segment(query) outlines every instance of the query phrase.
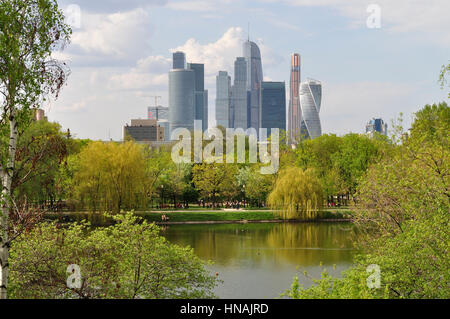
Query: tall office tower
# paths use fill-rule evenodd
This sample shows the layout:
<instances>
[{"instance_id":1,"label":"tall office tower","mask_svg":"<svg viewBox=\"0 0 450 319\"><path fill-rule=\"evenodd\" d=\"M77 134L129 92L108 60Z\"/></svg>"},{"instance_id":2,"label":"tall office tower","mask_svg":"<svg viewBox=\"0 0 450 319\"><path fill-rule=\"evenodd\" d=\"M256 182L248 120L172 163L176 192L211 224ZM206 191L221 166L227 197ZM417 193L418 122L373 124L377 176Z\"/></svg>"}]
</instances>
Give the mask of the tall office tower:
<instances>
[{"instance_id":1,"label":"tall office tower","mask_svg":"<svg viewBox=\"0 0 450 319\"><path fill-rule=\"evenodd\" d=\"M252 127L258 130L260 126L261 114L261 104L260 97L261 83L263 80L263 74L260 50L256 43L250 41L246 41L243 45L243 52L245 59L247 63L247 75L246 88L248 92L249 98L248 104L249 110L248 127Z\"/></svg>"},{"instance_id":2,"label":"tall office tower","mask_svg":"<svg viewBox=\"0 0 450 319\"><path fill-rule=\"evenodd\" d=\"M261 82L261 128L266 128L268 138L271 134L271 128L277 128L280 130L286 130L286 91L284 82Z\"/></svg>"},{"instance_id":3,"label":"tall office tower","mask_svg":"<svg viewBox=\"0 0 450 319\"><path fill-rule=\"evenodd\" d=\"M150 106L152 107L148 107L148 119L164 120L168 120L168 107L158 106Z\"/></svg>"},{"instance_id":4,"label":"tall office tower","mask_svg":"<svg viewBox=\"0 0 450 319\"><path fill-rule=\"evenodd\" d=\"M368 133L372 134L375 132L377 132L383 135L386 135L387 137L387 131L388 127L386 123L380 118L376 119L377 118L373 118L366 126L366 133Z\"/></svg>"},{"instance_id":5,"label":"tall office tower","mask_svg":"<svg viewBox=\"0 0 450 319\"><path fill-rule=\"evenodd\" d=\"M319 115L321 107L322 95L322 85L319 81L308 79L307 81L301 82L300 87L300 102L302 113L301 135L307 138L313 139L322 135L321 123Z\"/></svg>"},{"instance_id":6,"label":"tall office tower","mask_svg":"<svg viewBox=\"0 0 450 319\"><path fill-rule=\"evenodd\" d=\"M299 142L295 140L300 137L302 118L301 115L302 115L299 92L301 80L301 58L300 54L294 53L291 58L290 90L290 98L288 112L288 129L289 143L294 143Z\"/></svg>"},{"instance_id":7,"label":"tall office tower","mask_svg":"<svg viewBox=\"0 0 450 319\"><path fill-rule=\"evenodd\" d=\"M186 56L184 52L183 52L178 51L173 53L173 69L185 69L186 67Z\"/></svg>"},{"instance_id":8,"label":"tall office tower","mask_svg":"<svg viewBox=\"0 0 450 319\"><path fill-rule=\"evenodd\" d=\"M234 84L232 88L232 100L231 98L233 113L233 128L241 128L245 130L248 128L247 103L247 63L245 57L238 57L235 62L234 80Z\"/></svg>"},{"instance_id":9,"label":"tall office tower","mask_svg":"<svg viewBox=\"0 0 450 319\"><path fill-rule=\"evenodd\" d=\"M170 135L176 128L186 128L189 130L194 130L195 106L195 73L193 70L181 69L174 69L169 72L169 119Z\"/></svg>"},{"instance_id":10,"label":"tall office tower","mask_svg":"<svg viewBox=\"0 0 450 319\"><path fill-rule=\"evenodd\" d=\"M195 120L201 120L203 126L202 128L204 132L208 127L208 91L205 90L204 85L204 64L192 63L187 63L187 69L193 70L195 75Z\"/></svg>"},{"instance_id":11,"label":"tall office tower","mask_svg":"<svg viewBox=\"0 0 450 319\"><path fill-rule=\"evenodd\" d=\"M219 71L219 73L216 77L216 126L223 126L224 128L228 128L232 127L230 121L231 116L230 107L231 85L231 78L226 71Z\"/></svg>"}]
</instances>

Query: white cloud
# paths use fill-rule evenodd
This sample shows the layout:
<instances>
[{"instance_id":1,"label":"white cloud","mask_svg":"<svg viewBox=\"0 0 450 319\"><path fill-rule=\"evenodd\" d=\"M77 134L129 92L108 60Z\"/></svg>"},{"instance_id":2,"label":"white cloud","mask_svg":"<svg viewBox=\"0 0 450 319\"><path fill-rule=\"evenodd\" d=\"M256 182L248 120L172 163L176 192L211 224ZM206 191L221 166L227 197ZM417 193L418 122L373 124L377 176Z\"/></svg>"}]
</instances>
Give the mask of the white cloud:
<instances>
[{"instance_id":1,"label":"white cloud","mask_svg":"<svg viewBox=\"0 0 450 319\"><path fill-rule=\"evenodd\" d=\"M388 32L403 33L409 32L414 33L422 39L425 38L445 46L450 46L450 20L447 13L450 12L450 1L434 0L417 0L413 1L409 0L347 0L259 0L262 2L277 2L295 6L327 6L336 8L342 14L351 19L350 26L366 27L366 22L369 15L366 10L369 4L378 4L381 8L381 12L382 30L387 30Z\"/></svg>"},{"instance_id":2,"label":"white cloud","mask_svg":"<svg viewBox=\"0 0 450 319\"><path fill-rule=\"evenodd\" d=\"M205 76L208 77L214 76L215 77L220 70L226 70L230 72L234 69L234 62L237 56L242 56L242 46L245 36L244 38L243 30L239 27L232 27L227 30L221 38L214 42L203 44L199 43L196 39L192 38L188 40L182 45L171 50L172 52L177 51L182 51L186 53L187 61L195 63L205 63Z\"/></svg>"},{"instance_id":3,"label":"white cloud","mask_svg":"<svg viewBox=\"0 0 450 319\"><path fill-rule=\"evenodd\" d=\"M72 37L72 45L76 45L85 53L94 54L111 55L117 57L126 57L131 54L135 56L137 49L141 49L146 42L141 40L147 35L147 30L149 15L145 10L139 8L126 12L121 12L110 14L83 14L83 29L79 31L75 31Z\"/></svg>"},{"instance_id":4,"label":"white cloud","mask_svg":"<svg viewBox=\"0 0 450 319\"><path fill-rule=\"evenodd\" d=\"M186 11L203 12L207 12L214 11L218 8L214 2L215 1L194 0L196 1L187 1L175 2L171 2L167 4L167 8L168 8L175 10Z\"/></svg>"}]
</instances>

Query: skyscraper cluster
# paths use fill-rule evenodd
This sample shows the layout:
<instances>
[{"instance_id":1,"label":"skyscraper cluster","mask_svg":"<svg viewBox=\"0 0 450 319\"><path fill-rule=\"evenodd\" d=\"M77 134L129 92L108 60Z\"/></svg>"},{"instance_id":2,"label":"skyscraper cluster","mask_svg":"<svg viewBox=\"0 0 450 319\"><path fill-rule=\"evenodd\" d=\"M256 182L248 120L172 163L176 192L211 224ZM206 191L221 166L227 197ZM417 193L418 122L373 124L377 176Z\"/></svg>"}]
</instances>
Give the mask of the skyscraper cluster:
<instances>
[{"instance_id":1,"label":"skyscraper cluster","mask_svg":"<svg viewBox=\"0 0 450 319\"><path fill-rule=\"evenodd\" d=\"M169 134L178 128L185 128L190 130L194 130L194 120L202 120L203 124L203 130L207 129L208 121L208 92L204 87L204 64L192 63L186 63L186 55L182 52L175 52L173 55L173 68L169 73Z\"/></svg>"},{"instance_id":2,"label":"skyscraper cluster","mask_svg":"<svg viewBox=\"0 0 450 319\"><path fill-rule=\"evenodd\" d=\"M319 116L322 98L322 86L319 81L313 80L301 81L301 56L297 53L293 54L291 60L289 105L286 104L286 86L284 82L268 82L263 80L263 72L261 52L257 44L247 39L243 44L243 56L237 57L234 63L234 80L226 70L219 71L216 80L215 122L217 126L246 130L250 128L258 129L266 128L270 136L272 127L287 131L287 136L290 143L295 144L302 138L316 138L322 134L321 125ZM194 120L201 120L203 124L202 130L208 129L208 92L205 88L204 73L204 64L196 63L186 63L186 55L182 52L174 52L173 57L173 67L169 74L169 99L168 134L179 128L194 129Z\"/></svg>"},{"instance_id":3,"label":"skyscraper cluster","mask_svg":"<svg viewBox=\"0 0 450 319\"><path fill-rule=\"evenodd\" d=\"M284 82L263 82L263 72L261 54L257 44L248 40L243 45L243 57L237 57L234 66L234 80L232 85L230 77L226 71L219 71L216 80L217 90L216 105L216 125L225 127L246 129L251 128L267 128L270 135L270 128L276 128L287 131L289 142L295 144L302 138L315 138L322 135L321 125L319 116L322 98L322 86L319 81L313 80L301 81L301 57L297 52L291 56L290 91L288 108L286 108L286 87Z\"/></svg>"},{"instance_id":4,"label":"skyscraper cluster","mask_svg":"<svg viewBox=\"0 0 450 319\"><path fill-rule=\"evenodd\" d=\"M243 56L236 58L234 65L234 79L233 84L227 71L220 71L216 79L216 125L228 128L241 128L245 130L249 128L266 128L269 130L272 128L286 129L286 109L285 86L284 82L264 82L261 54L260 50L257 44L249 40L243 43Z\"/></svg>"}]
</instances>

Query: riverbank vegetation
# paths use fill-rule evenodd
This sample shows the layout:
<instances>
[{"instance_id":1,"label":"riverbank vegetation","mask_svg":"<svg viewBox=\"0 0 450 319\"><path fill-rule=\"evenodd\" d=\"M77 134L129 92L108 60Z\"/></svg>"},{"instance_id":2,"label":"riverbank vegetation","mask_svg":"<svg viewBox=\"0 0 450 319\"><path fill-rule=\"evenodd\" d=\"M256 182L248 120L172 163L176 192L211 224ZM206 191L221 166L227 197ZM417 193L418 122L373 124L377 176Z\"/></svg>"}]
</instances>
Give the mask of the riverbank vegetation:
<instances>
[{"instance_id":1,"label":"riverbank vegetation","mask_svg":"<svg viewBox=\"0 0 450 319\"><path fill-rule=\"evenodd\" d=\"M418 112L410 131L406 133L399 129L395 147L391 149L390 154L377 163L371 166L357 189L358 206L354 214L354 220L362 234L358 243L364 253L356 258L354 266L343 274L342 279L330 277L325 270L321 279L315 281L315 285L307 290L299 286L297 278L286 295L293 298L441 298L448 299L450 295L450 260L448 255L450 239L449 223L450 219L450 146L449 142L450 122L450 108L444 103L437 105L428 105ZM375 278L367 270L370 265L377 265L380 271L379 286L375 287L367 283Z\"/></svg>"},{"instance_id":2,"label":"riverbank vegetation","mask_svg":"<svg viewBox=\"0 0 450 319\"><path fill-rule=\"evenodd\" d=\"M113 215L115 223L111 226L89 229L87 223L71 223L62 227L55 223L41 223L14 242L11 252L11 279L10 298L57 299L69 298L92 299L96 298L133 299L214 298L213 289L219 281L217 277L209 273L204 266L208 263L199 259L190 248L185 248L169 243L161 235L158 227L130 214Z\"/></svg>"}]
</instances>

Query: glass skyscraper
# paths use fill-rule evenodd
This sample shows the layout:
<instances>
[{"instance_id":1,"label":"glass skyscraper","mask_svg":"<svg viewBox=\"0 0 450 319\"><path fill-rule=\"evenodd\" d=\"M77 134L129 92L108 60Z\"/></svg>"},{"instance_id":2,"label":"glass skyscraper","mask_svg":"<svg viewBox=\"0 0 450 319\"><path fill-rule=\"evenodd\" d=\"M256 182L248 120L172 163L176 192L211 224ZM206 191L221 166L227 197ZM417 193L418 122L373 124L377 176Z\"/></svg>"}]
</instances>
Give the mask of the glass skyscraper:
<instances>
[{"instance_id":1,"label":"glass skyscraper","mask_svg":"<svg viewBox=\"0 0 450 319\"><path fill-rule=\"evenodd\" d=\"M216 79L216 126L221 126L225 128L233 127L230 120L232 116L230 107L231 87L231 79L226 71L220 71Z\"/></svg>"},{"instance_id":2,"label":"glass skyscraper","mask_svg":"<svg viewBox=\"0 0 450 319\"><path fill-rule=\"evenodd\" d=\"M309 80L300 83L300 102L302 113L301 135L304 137L313 139L322 135L321 124L319 114L321 108L322 94L322 85L319 81L313 80Z\"/></svg>"},{"instance_id":3,"label":"glass skyscraper","mask_svg":"<svg viewBox=\"0 0 450 319\"><path fill-rule=\"evenodd\" d=\"M366 133L372 133L377 132L383 135L387 135L388 126L387 125L381 118L373 118L366 126Z\"/></svg>"},{"instance_id":4,"label":"glass skyscraper","mask_svg":"<svg viewBox=\"0 0 450 319\"><path fill-rule=\"evenodd\" d=\"M185 69L186 67L186 57L184 52L183 52L178 51L173 53L173 69Z\"/></svg>"},{"instance_id":5,"label":"glass skyscraper","mask_svg":"<svg viewBox=\"0 0 450 319\"><path fill-rule=\"evenodd\" d=\"M204 132L208 127L208 92L204 86L204 64L194 63L187 63L187 69L193 70L195 74L195 120L201 120L203 126L202 128Z\"/></svg>"},{"instance_id":6,"label":"glass skyscraper","mask_svg":"<svg viewBox=\"0 0 450 319\"><path fill-rule=\"evenodd\" d=\"M243 52L247 65L247 71L246 88L248 92L248 108L249 108L248 112L249 116L247 118L247 126L257 129L260 127L261 105L260 97L261 83L263 80L263 74L261 56L260 50L256 43L250 41L246 41L243 45Z\"/></svg>"},{"instance_id":7,"label":"glass skyscraper","mask_svg":"<svg viewBox=\"0 0 450 319\"><path fill-rule=\"evenodd\" d=\"M300 54L296 53L291 56L291 63L290 86L290 97L288 113L288 128L289 140L291 143L295 143L296 139L300 137L302 118L302 114L300 102L300 97L299 93L301 80L301 58Z\"/></svg>"},{"instance_id":8,"label":"glass skyscraper","mask_svg":"<svg viewBox=\"0 0 450 319\"><path fill-rule=\"evenodd\" d=\"M233 124L233 128L241 128L245 130L248 128L247 103L247 63L245 57L238 57L235 62L234 80L234 84L232 88L232 111L234 115Z\"/></svg>"},{"instance_id":9,"label":"glass skyscraper","mask_svg":"<svg viewBox=\"0 0 450 319\"><path fill-rule=\"evenodd\" d=\"M186 128L189 130L194 130L195 106L195 73L193 70L181 69L174 69L169 72L169 117L170 135L176 128Z\"/></svg>"},{"instance_id":10,"label":"glass skyscraper","mask_svg":"<svg viewBox=\"0 0 450 319\"><path fill-rule=\"evenodd\" d=\"M277 128L281 130L286 130L286 91L284 82L261 82L261 128L266 128L268 137L270 136L272 128Z\"/></svg>"}]
</instances>

